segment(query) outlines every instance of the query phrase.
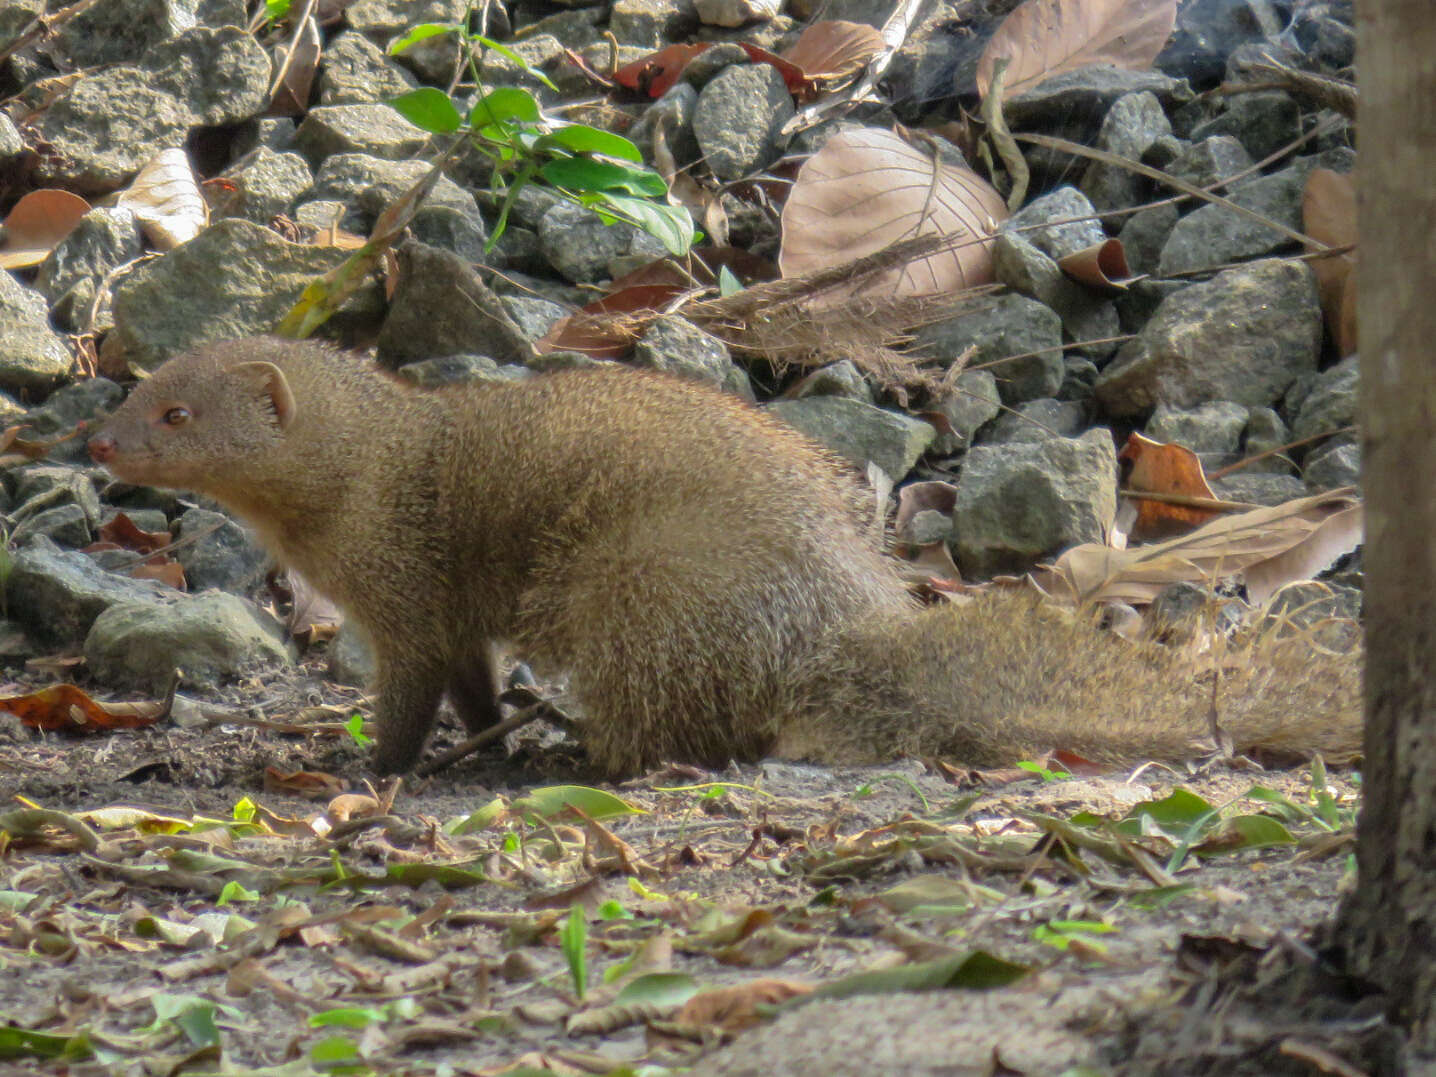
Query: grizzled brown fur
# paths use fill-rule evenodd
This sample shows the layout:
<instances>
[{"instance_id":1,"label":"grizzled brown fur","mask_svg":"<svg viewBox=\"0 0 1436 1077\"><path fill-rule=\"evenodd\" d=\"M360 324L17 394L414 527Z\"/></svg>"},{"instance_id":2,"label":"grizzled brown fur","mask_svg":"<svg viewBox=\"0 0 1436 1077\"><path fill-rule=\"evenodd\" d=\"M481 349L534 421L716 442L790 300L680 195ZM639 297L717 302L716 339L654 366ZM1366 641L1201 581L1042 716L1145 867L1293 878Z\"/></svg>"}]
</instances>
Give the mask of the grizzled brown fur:
<instances>
[{"instance_id":1,"label":"grizzled brown fur","mask_svg":"<svg viewBox=\"0 0 1436 1077\"><path fill-rule=\"evenodd\" d=\"M1107 762L1190 757L1208 730L1211 693L1174 654L1113 642L1061 613L1008 599L920 612L866 531L861 493L837 460L789 428L735 398L667 376L611 369L566 372L518 382L419 390L352 356L314 344L261 337L205 347L169 362L138 388L92 440L92 453L124 481L194 490L212 495L254 526L268 549L342 606L371 639L378 666L379 767L394 772L415 763L446 693L471 731L497 719L493 646L508 640L523 654L565 669L582 704L588 753L607 774L631 773L666 759L717 765L773 753L829 759L873 759L904 752L947 753L973 764L999 764L1061 746ZM1359 751L1359 663L1333 659L1318 670L1281 651L1274 667L1249 662L1227 675L1220 712L1237 745L1348 759Z\"/></svg>"}]
</instances>

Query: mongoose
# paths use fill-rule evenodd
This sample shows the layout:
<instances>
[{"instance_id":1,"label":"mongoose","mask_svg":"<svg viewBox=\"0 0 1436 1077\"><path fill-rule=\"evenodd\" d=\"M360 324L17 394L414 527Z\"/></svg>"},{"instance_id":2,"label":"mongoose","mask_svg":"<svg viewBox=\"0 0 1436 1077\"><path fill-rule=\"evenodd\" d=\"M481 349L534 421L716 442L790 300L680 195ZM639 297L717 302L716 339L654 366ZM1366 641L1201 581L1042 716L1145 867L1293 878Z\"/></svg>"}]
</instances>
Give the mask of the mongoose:
<instances>
[{"instance_id":1,"label":"mongoose","mask_svg":"<svg viewBox=\"0 0 1436 1077\"><path fill-rule=\"evenodd\" d=\"M764 412L714 390L664 375L621 369L573 370L517 382L416 389L368 362L312 342L259 337L207 346L170 361L140 385L89 442L92 456L125 482L195 490L216 498L254 526L266 547L339 604L372 641L377 667L378 768L398 772L415 763L445 695L474 732L497 720L494 644L505 640L526 656L566 670L582 708L588 755L608 775L631 774L666 760L718 766L771 754L861 762L906 752L943 753L974 765L999 765L1061 747L1104 762L1190 758L1208 732L1213 693L1177 655L1114 641L1058 611L1009 600L921 610L909 596L893 561L876 548L859 484L834 456ZM1236 746L1347 760L1359 751L1359 660L1330 659L1319 671L1293 658L1274 671L1251 663L1226 676L1217 711Z\"/></svg>"}]
</instances>

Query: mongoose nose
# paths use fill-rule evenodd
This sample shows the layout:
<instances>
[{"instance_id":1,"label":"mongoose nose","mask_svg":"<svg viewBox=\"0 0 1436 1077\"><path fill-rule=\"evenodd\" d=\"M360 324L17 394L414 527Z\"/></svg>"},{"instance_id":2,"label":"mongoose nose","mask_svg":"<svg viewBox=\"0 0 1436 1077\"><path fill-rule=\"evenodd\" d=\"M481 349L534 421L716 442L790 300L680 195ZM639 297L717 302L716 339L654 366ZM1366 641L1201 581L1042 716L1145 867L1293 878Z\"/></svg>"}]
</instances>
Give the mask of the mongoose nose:
<instances>
[{"instance_id":1,"label":"mongoose nose","mask_svg":"<svg viewBox=\"0 0 1436 1077\"><path fill-rule=\"evenodd\" d=\"M88 451L92 460L100 464L105 464L113 460L117 453L117 443L112 435L100 434L91 438L88 442Z\"/></svg>"}]
</instances>

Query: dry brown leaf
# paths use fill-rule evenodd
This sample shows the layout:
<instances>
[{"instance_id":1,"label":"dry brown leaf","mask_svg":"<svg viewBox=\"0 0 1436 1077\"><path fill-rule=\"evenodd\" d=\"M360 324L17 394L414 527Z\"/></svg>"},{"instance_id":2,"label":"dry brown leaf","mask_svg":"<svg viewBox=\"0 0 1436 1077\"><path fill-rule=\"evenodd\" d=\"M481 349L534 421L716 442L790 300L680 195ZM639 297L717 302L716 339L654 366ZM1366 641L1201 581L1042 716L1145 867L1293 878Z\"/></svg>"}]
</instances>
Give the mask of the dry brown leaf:
<instances>
[{"instance_id":1,"label":"dry brown leaf","mask_svg":"<svg viewBox=\"0 0 1436 1077\"><path fill-rule=\"evenodd\" d=\"M1118 459L1131 465L1126 485L1135 491L1205 498L1215 500L1216 496L1208 484L1199 458L1193 451L1175 443L1162 443L1133 432L1119 454ZM1213 510L1166 503L1148 499L1136 499L1136 518L1129 530L1132 537L1139 541L1186 533L1222 513Z\"/></svg>"},{"instance_id":2,"label":"dry brown leaf","mask_svg":"<svg viewBox=\"0 0 1436 1077\"><path fill-rule=\"evenodd\" d=\"M823 20L809 25L791 47L778 55L750 43L739 43L754 62L766 62L775 67L783 77L788 90L801 101L811 100L824 89L856 77L886 47L882 34L870 25L840 20Z\"/></svg>"},{"instance_id":3,"label":"dry brown leaf","mask_svg":"<svg viewBox=\"0 0 1436 1077\"><path fill-rule=\"evenodd\" d=\"M156 248L162 251L169 250L193 238L205 227L208 219L208 209L183 148L164 149L145 165L126 191L119 194L115 204L134 213L145 235Z\"/></svg>"},{"instance_id":4,"label":"dry brown leaf","mask_svg":"<svg viewBox=\"0 0 1436 1077\"><path fill-rule=\"evenodd\" d=\"M306 112L322 49L322 39L316 18L311 16L294 30L290 42L276 48L275 67L279 74L273 88L270 104L266 116L297 116Z\"/></svg>"},{"instance_id":5,"label":"dry brown leaf","mask_svg":"<svg viewBox=\"0 0 1436 1077\"><path fill-rule=\"evenodd\" d=\"M1312 579L1342 557L1351 552L1362 542L1364 529L1363 504L1355 503L1323 520L1306 538L1282 553L1247 567L1244 572L1248 600L1255 605L1263 605L1281 588L1292 582Z\"/></svg>"},{"instance_id":6,"label":"dry brown leaf","mask_svg":"<svg viewBox=\"0 0 1436 1077\"><path fill-rule=\"evenodd\" d=\"M1308 176L1302 202L1303 230L1314 239L1331 247L1353 246L1358 242L1357 221L1357 199L1353 175L1325 169L1314 169ZM1341 255L1312 259L1310 263L1316 277L1321 304L1329 330L1341 356L1348 356L1357 350L1355 287L1358 252L1354 249Z\"/></svg>"},{"instance_id":7,"label":"dry brown leaf","mask_svg":"<svg viewBox=\"0 0 1436 1077\"><path fill-rule=\"evenodd\" d=\"M1004 95L1010 98L1056 74L1093 64L1109 64L1123 69L1140 70L1149 68L1164 46L1175 24L1177 0L1026 0L1005 18L988 42L979 61L976 78L979 94L987 95L997 58L1008 57Z\"/></svg>"},{"instance_id":8,"label":"dry brown leaf","mask_svg":"<svg viewBox=\"0 0 1436 1077\"><path fill-rule=\"evenodd\" d=\"M775 1005L791 998L810 993L813 987L799 982L777 979L759 979L728 987L702 992L688 999L674 1020L679 1025L716 1027L728 1031L739 1031L760 1023L763 1019L756 1013L759 1005Z\"/></svg>"},{"instance_id":9,"label":"dry brown leaf","mask_svg":"<svg viewBox=\"0 0 1436 1077\"><path fill-rule=\"evenodd\" d=\"M57 684L32 693L0 698L0 710L13 714L25 725L46 731L61 731L73 733L92 733L152 726L169 705L164 701L116 702L101 702L94 700L79 688L69 684Z\"/></svg>"},{"instance_id":10,"label":"dry brown leaf","mask_svg":"<svg viewBox=\"0 0 1436 1077\"><path fill-rule=\"evenodd\" d=\"M828 294L834 304L857 295L908 296L951 294L992 280L991 237L997 223L1008 216L1002 197L972 170L940 162L888 130L856 127L837 134L804 165L782 211L782 247L779 262L783 277L797 277L880 251L898 240L934 234L953 238L953 246Z\"/></svg>"},{"instance_id":11,"label":"dry brown leaf","mask_svg":"<svg viewBox=\"0 0 1436 1077\"><path fill-rule=\"evenodd\" d=\"M86 200L75 194L57 189L41 189L28 193L19 199L4 220L4 241L0 245L0 268L10 270L35 266L42 262L56 245L69 234L91 207Z\"/></svg>"},{"instance_id":12,"label":"dry brown leaf","mask_svg":"<svg viewBox=\"0 0 1436 1077\"><path fill-rule=\"evenodd\" d=\"M1124 291L1130 284L1134 276L1128 264L1124 247L1119 239L1109 238L1097 244L1072 253L1059 259L1058 264L1066 275L1083 284L1116 292Z\"/></svg>"},{"instance_id":13,"label":"dry brown leaf","mask_svg":"<svg viewBox=\"0 0 1436 1077\"><path fill-rule=\"evenodd\" d=\"M1207 582L1242 573L1251 566L1277 558L1308 540L1329 518L1360 504L1352 488L1345 488L1213 520L1194 532L1165 542L1120 551L1100 544L1084 544L1064 552L1054 563L1036 568L1028 578L1045 593L1076 604L1117 601L1138 605L1149 604L1162 589L1174 582ZM1313 552L1323 546L1325 540L1314 540Z\"/></svg>"},{"instance_id":14,"label":"dry brown leaf","mask_svg":"<svg viewBox=\"0 0 1436 1077\"><path fill-rule=\"evenodd\" d=\"M344 784L339 778L326 772L299 770L286 772L271 766L265 769L263 786L266 792L281 792L311 799L333 800L343 792Z\"/></svg>"},{"instance_id":15,"label":"dry brown leaf","mask_svg":"<svg viewBox=\"0 0 1436 1077\"><path fill-rule=\"evenodd\" d=\"M689 61L710 47L709 43L674 44L617 69L612 77L620 84L656 99L662 96L675 85Z\"/></svg>"}]
</instances>

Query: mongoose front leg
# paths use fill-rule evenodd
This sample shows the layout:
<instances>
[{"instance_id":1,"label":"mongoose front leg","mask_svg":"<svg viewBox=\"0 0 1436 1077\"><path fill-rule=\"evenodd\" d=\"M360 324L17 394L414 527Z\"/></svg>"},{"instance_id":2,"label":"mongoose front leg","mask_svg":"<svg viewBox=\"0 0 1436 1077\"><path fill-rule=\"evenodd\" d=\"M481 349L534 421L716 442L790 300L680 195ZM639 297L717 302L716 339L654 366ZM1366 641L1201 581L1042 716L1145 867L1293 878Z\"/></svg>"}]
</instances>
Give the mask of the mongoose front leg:
<instances>
[{"instance_id":1,"label":"mongoose front leg","mask_svg":"<svg viewBox=\"0 0 1436 1077\"><path fill-rule=\"evenodd\" d=\"M375 766L380 773L395 773L410 770L419 757L436 718L437 709L445 687L446 669L441 661L426 661L407 654L401 658L380 655L379 663L377 719L378 742Z\"/></svg>"},{"instance_id":2,"label":"mongoose front leg","mask_svg":"<svg viewBox=\"0 0 1436 1077\"><path fill-rule=\"evenodd\" d=\"M486 641L458 660L448 683L449 699L470 734L477 734L501 720L501 709L498 701L499 681L493 647Z\"/></svg>"}]
</instances>

